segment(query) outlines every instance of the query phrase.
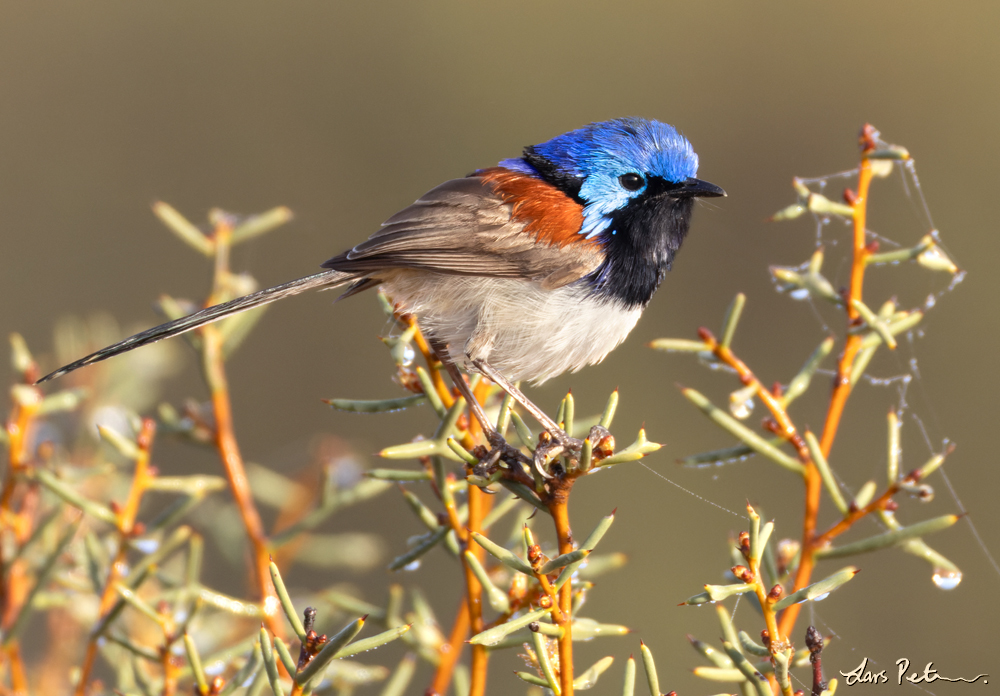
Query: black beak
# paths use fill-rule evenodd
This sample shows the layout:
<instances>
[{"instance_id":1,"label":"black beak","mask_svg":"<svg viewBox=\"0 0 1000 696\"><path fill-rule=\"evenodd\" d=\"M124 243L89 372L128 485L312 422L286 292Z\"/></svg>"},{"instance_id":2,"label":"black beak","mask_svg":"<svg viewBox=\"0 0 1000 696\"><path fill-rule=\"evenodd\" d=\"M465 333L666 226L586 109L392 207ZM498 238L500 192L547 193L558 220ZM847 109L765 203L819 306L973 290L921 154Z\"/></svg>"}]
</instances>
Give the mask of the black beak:
<instances>
[{"instance_id":1,"label":"black beak","mask_svg":"<svg viewBox=\"0 0 1000 696\"><path fill-rule=\"evenodd\" d=\"M728 195L722 188L706 181L695 178L689 178L679 184L668 193L671 197L724 197Z\"/></svg>"}]
</instances>

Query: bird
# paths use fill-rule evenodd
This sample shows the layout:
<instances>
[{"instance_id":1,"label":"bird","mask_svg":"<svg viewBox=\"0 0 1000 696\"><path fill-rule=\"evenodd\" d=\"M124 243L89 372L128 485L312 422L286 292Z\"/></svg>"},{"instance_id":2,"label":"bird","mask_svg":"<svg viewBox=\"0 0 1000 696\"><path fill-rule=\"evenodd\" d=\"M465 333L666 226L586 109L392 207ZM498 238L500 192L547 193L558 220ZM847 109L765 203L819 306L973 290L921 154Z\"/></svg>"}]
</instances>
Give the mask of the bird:
<instances>
[{"instance_id":1,"label":"bird","mask_svg":"<svg viewBox=\"0 0 1000 696\"><path fill-rule=\"evenodd\" d=\"M628 117L592 123L523 149L522 155L440 184L385 221L367 240L321 264L324 271L219 304L142 332L57 369L39 381L44 382L90 364L305 291L346 287L339 300L378 286L400 311L413 315L492 440L497 436L458 371L483 373L518 401L555 436L567 442L567 435L514 385L523 380L538 383L601 361L628 336L668 272L689 228L695 198L727 196L722 188L696 177L699 161L689 141L672 126L656 120Z\"/></svg>"}]
</instances>

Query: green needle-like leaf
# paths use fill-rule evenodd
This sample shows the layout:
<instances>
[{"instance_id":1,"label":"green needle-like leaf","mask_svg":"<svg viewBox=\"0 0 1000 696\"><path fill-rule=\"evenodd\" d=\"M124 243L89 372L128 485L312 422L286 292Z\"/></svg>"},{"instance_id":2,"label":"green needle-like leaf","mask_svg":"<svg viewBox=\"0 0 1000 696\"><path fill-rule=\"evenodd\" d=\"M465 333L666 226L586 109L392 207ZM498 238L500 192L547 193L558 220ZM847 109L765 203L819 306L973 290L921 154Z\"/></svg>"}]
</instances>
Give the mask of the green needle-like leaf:
<instances>
[{"instance_id":1,"label":"green needle-like leaf","mask_svg":"<svg viewBox=\"0 0 1000 696\"><path fill-rule=\"evenodd\" d=\"M284 691L281 685L278 667L270 636L265 628L262 626L259 633L259 647L272 691L275 696L284 696Z\"/></svg>"},{"instance_id":2,"label":"green needle-like leaf","mask_svg":"<svg viewBox=\"0 0 1000 696\"><path fill-rule=\"evenodd\" d=\"M865 539L838 547L830 547L816 552L817 559L825 559L836 558L866 553L898 544L904 541L948 528L960 519L959 515L949 514L907 526Z\"/></svg>"},{"instance_id":3,"label":"green needle-like leaf","mask_svg":"<svg viewBox=\"0 0 1000 696\"><path fill-rule=\"evenodd\" d=\"M516 434L524 446L532 450L537 446L529 428L515 411L510 410L510 418L514 426Z\"/></svg>"},{"instance_id":4,"label":"green needle-like leaf","mask_svg":"<svg viewBox=\"0 0 1000 696\"><path fill-rule=\"evenodd\" d=\"M537 632L533 632L531 636L535 654L540 669L549 689L551 689L556 696L560 696L561 692L558 675L556 673L549 655L545 637Z\"/></svg>"},{"instance_id":5,"label":"green needle-like leaf","mask_svg":"<svg viewBox=\"0 0 1000 696\"><path fill-rule=\"evenodd\" d=\"M550 688L549 682L544 678L528 672L515 672L515 676L516 676L523 681L534 686L539 686L545 688Z\"/></svg>"},{"instance_id":6,"label":"green needle-like leaf","mask_svg":"<svg viewBox=\"0 0 1000 696\"><path fill-rule=\"evenodd\" d=\"M610 395L604 411L598 424L602 427L606 428L610 428L612 422L619 402L619 393L617 388Z\"/></svg>"},{"instance_id":7,"label":"green needle-like leaf","mask_svg":"<svg viewBox=\"0 0 1000 696\"><path fill-rule=\"evenodd\" d=\"M33 478L72 506L95 518L113 526L117 524L117 516L107 507L83 497L73 488L59 480L50 471L43 469L38 469L33 473Z\"/></svg>"},{"instance_id":8,"label":"green needle-like leaf","mask_svg":"<svg viewBox=\"0 0 1000 696\"><path fill-rule=\"evenodd\" d=\"M640 650L649 689L650 696L660 696L660 691L658 677L653 656L648 647L640 640Z\"/></svg>"},{"instance_id":9,"label":"green needle-like leaf","mask_svg":"<svg viewBox=\"0 0 1000 696\"><path fill-rule=\"evenodd\" d=\"M626 663L623 691L623 696L634 696L634 692L636 671L636 665L634 656L630 655Z\"/></svg>"},{"instance_id":10,"label":"green needle-like leaf","mask_svg":"<svg viewBox=\"0 0 1000 696\"><path fill-rule=\"evenodd\" d=\"M68 527L59 539L53 551L36 573L34 586L23 600L19 610L3 637L2 646L10 645L12 641L17 640L25 625L39 594L48 583L58 562L69 546L81 524L83 520L79 519Z\"/></svg>"},{"instance_id":11,"label":"green needle-like leaf","mask_svg":"<svg viewBox=\"0 0 1000 696\"><path fill-rule=\"evenodd\" d=\"M292 220L294 216L291 210L283 205L259 214L251 216L243 220L233 228L231 235L231 244L235 245L264 234Z\"/></svg>"},{"instance_id":12,"label":"green needle-like leaf","mask_svg":"<svg viewBox=\"0 0 1000 696\"><path fill-rule=\"evenodd\" d=\"M188 633L184 633L183 641L188 661L195 678L199 694L208 694L208 682L199 654L192 638Z\"/></svg>"},{"instance_id":13,"label":"green needle-like leaf","mask_svg":"<svg viewBox=\"0 0 1000 696\"><path fill-rule=\"evenodd\" d=\"M350 643L339 651L334 657L338 659L345 658L371 650L375 649L396 640L404 635L412 628L412 624L406 624L382 632L371 637Z\"/></svg>"},{"instance_id":14,"label":"green needle-like leaf","mask_svg":"<svg viewBox=\"0 0 1000 696\"><path fill-rule=\"evenodd\" d=\"M617 464L641 459L648 454L659 450L662 446L661 444L648 441L644 429L640 429L637 439L632 445L596 463L593 468L601 468Z\"/></svg>"},{"instance_id":15,"label":"green needle-like leaf","mask_svg":"<svg viewBox=\"0 0 1000 696\"><path fill-rule=\"evenodd\" d=\"M765 456L787 469L803 476L805 470L802 464L792 457L778 449L765 439L713 404L703 395L693 389L682 389L683 394L712 420L743 442L756 452Z\"/></svg>"},{"instance_id":16,"label":"green needle-like leaf","mask_svg":"<svg viewBox=\"0 0 1000 696\"><path fill-rule=\"evenodd\" d=\"M461 460L470 465L475 465L479 463L479 460L465 449L453 436L449 436L446 440L446 443L450 450Z\"/></svg>"},{"instance_id":17,"label":"green needle-like leaf","mask_svg":"<svg viewBox=\"0 0 1000 696\"><path fill-rule=\"evenodd\" d=\"M214 253L214 243L198 228L170 205L164 202L156 202L153 206L153 212L163 223L183 241L197 251L207 257L211 257Z\"/></svg>"},{"instance_id":18,"label":"green needle-like leaf","mask_svg":"<svg viewBox=\"0 0 1000 696\"><path fill-rule=\"evenodd\" d=\"M542 566L539 572L542 575L547 575L552 573L571 564L575 564L583 562L591 552L585 549L577 549L577 550L564 554L550 560Z\"/></svg>"},{"instance_id":19,"label":"green needle-like leaf","mask_svg":"<svg viewBox=\"0 0 1000 696\"><path fill-rule=\"evenodd\" d=\"M406 567L425 554L429 551L443 539L450 529L445 526L440 526L438 530L427 534L409 551L397 557L389 564L388 569L392 571L396 571Z\"/></svg>"},{"instance_id":20,"label":"green needle-like leaf","mask_svg":"<svg viewBox=\"0 0 1000 696\"><path fill-rule=\"evenodd\" d=\"M744 631L740 631L738 634L740 646L744 651L756 656L765 657L770 657L770 651L765 647L757 643Z\"/></svg>"},{"instance_id":21,"label":"green needle-like leaf","mask_svg":"<svg viewBox=\"0 0 1000 696\"><path fill-rule=\"evenodd\" d=\"M382 450L377 454L381 457L389 459L419 459L423 457L440 454L443 454L443 449L447 449L442 443L436 440L429 440L425 439L388 447Z\"/></svg>"},{"instance_id":22,"label":"green needle-like leaf","mask_svg":"<svg viewBox=\"0 0 1000 696\"><path fill-rule=\"evenodd\" d=\"M278 657L280 659L286 670L290 675L294 675L297 670L297 661L293 659L288 647L280 637L274 636L274 647Z\"/></svg>"},{"instance_id":23,"label":"green needle-like leaf","mask_svg":"<svg viewBox=\"0 0 1000 696\"><path fill-rule=\"evenodd\" d=\"M535 621L539 621L550 613L548 609L539 609L527 613L486 630L472 637L469 642L473 644L489 646L494 646L508 635L522 628Z\"/></svg>"},{"instance_id":24,"label":"green needle-like leaf","mask_svg":"<svg viewBox=\"0 0 1000 696\"><path fill-rule=\"evenodd\" d=\"M368 478L391 481L416 481L429 480L431 477L429 473L423 470L407 470L381 469L368 470L365 474Z\"/></svg>"},{"instance_id":25,"label":"green needle-like leaf","mask_svg":"<svg viewBox=\"0 0 1000 696\"><path fill-rule=\"evenodd\" d=\"M710 350L710 346L702 341L698 341L686 339L678 339L662 338L651 341L648 345L655 350L666 352L706 352Z\"/></svg>"},{"instance_id":26,"label":"green needle-like leaf","mask_svg":"<svg viewBox=\"0 0 1000 696\"><path fill-rule=\"evenodd\" d=\"M488 601L491 607L499 613L504 614L510 611L510 604L507 594L501 590L493 583L488 574L474 554L469 551L465 551L464 554L465 561L475 575L486 592Z\"/></svg>"},{"instance_id":27,"label":"green needle-like leaf","mask_svg":"<svg viewBox=\"0 0 1000 696\"><path fill-rule=\"evenodd\" d=\"M838 510L843 516L848 513L849 507L842 494L839 486L835 479L816 437L811 431L805 430L804 436L810 455L820 474L825 487Z\"/></svg>"},{"instance_id":28,"label":"green needle-like leaf","mask_svg":"<svg viewBox=\"0 0 1000 696\"><path fill-rule=\"evenodd\" d=\"M574 690L586 690L592 688L596 685L599 678L613 663L614 659L612 656L607 656L599 660L586 670L578 677L573 681Z\"/></svg>"},{"instance_id":29,"label":"green needle-like leaf","mask_svg":"<svg viewBox=\"0 0 1000 696\"><path fill-rule=\"evenodd\" d=\"M723 648L736 667L755 687L759 696L773 696L773 695L766 679L746 658L734 645L727 641L723 641Z\"/></svg>"},{"instance_id":30,"label":"green needle-like leaf","mask_svg":"<svg viewBox=\"0 0 1000 696\"><path fill-rule=\"evenodd\" d=\"M738 293L729 307L723 322L722 336L719 345L724 348L729 348L731 344L737 326L746 301L746 296L742 293Z\"/></svg>"},{"instance_id":31,"label":"green needle-like leaf","mask_svg":"<svg viewBox=\"0 0 1000 696\"><path fill-rule=\"evenodd\" d=\"M694 648L698 652L712 663L715 667L722 668L733 668L732 660L726 655L720 652L707 643L696 638L688 634L687 638Z\"/></svg>"},{"instance_id":32,"label":"green needle-like leaf","mask_svg":"<svg viewBox=\"0 0 1000 696\"><path fill-rule=\"evenodd\" d=\"M489 553L502 563L507 566L517 571L533 577L534 573L530 565L509 550L497 544L478 532L471 532L472 538Z\"/></svg>"},{"instance_id":33,"label":"green needle-like leaf","mask_svg":"<svg viewBox=\"0 0 1000 696\"><path fill-rule=\"evenodd\" d=\"M362 413L382 413L399 411L428 402L428 398L421 394L402 397L378 400L327 399L321 400L326 404L339 411Z\"/></svg>"},{"instance_id":34,"label":"green needle-like leaf","mask_svg":"<svg viewBox=\"0 0 1000 696\"><path fill-rule=\"evenodd\" d=\"M773 605L774 611L780 611L796 603L813 600L824 597L832 591L849 581L860 571L856 567L849 566L826 578L804 588L784 598Z\"/></svg>"},{"instance_id":35,"label":"green needle-like leaf","mask_svg":"<svg viewBox=\"0 0 1000 696\"><path fill-rule=\"evenodd\" d=\"M272 582L286 617L299 640L303 642L306 640L306 632L291 600L276 564L272 561L269 566Z\"/></svg>"},{"instance_id":36,"label":"green needle-like leaf","mask_svg":"<svg viewBox=\"0 0 1000 696\"><path fill-rule=\"evenodd\" d=\"M444 405L434 385L431 377L427 370L420 366L415 367L416 374L426 397L439 418L442 419L447 418L448 410Z\"/></svg>"},{"instance_id":37,"label":"green needle-like leaf","mask_svg":"<svg viewBox=\"0 0 1000 696\"><path fill-rule=\"evenodd\" d=\"M697 605L712 602L717 602L738 594L742 594L754 591L754 585L742 584L722 585L705 585L706 591L698 594L687 599L683 604L690 605Z\"/></svg>"},{"instance_id":38,"label":"green needle-like leaf","mask_svg":"<svg viewBox=\"0 0 1000 696\"><path fill-rule=\"evenodd\" d=\"M342 648L348 645L361 630L364 625L366 616L351 622L335 635L329 638L319 653L300 671L295 676L296 683L305 686L315 676L321 673Z\"/></svg>"},{"instance_id":39,"label":"green needle-like leaf","mask_svg":"<svg viewBox=\"0 0 1000 696\"><path fill-rule=\"evenodd\" d=\"M790 381L781 398L782 405L786 407L807 390L813 376L826 357L832 352L835 342L832 337L828 337L816 348L800 371Z\"/></svg>"},{"instance_id":40,"label":"green needle-like leaf","mask_svg":"<svg viewBox=\"0 0 1000 696\"><path fill-rule=\"evenodd\" d=\"M383 689L380 693L380 696L404 696L407 688L413 677L416 667L416 656L412 653L407 653L399 663Z\"/></svg>"}]
</instances>

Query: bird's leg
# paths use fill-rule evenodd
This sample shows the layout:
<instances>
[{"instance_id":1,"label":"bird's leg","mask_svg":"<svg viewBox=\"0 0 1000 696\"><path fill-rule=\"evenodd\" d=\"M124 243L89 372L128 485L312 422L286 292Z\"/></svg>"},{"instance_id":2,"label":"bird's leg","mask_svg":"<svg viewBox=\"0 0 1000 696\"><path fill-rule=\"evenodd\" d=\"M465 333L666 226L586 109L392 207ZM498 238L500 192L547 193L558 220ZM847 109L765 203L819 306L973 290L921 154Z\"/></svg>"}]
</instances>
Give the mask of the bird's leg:
<instances>
[{"instance_id":1,"label":"bird's leg","mask_svg":"<svg viewBox=\"0 0 1000 696\"><path fill-rule=\"evenodd\" d=\"M475 397L457 366L451 359L446 346L431 339L430 344L432 351L445 368L456 387L465 399L471 410L473 415L480 424L486 439L493 450L500 449L506 451L511 449L492 421L487 416L482 406Z\"/></svg>"},{"instance_id":2,"label":"bird's leg","mask_svg":"<svg viewBox=\"0 0 1000 696\"><path fill-rule=\"evenodd\" d=\"M480 372L499 386L530 413L549 433L557 443L567 450L579 451L583 445L581 441L571 437L541 409L532 402L512 383L497 370L481 359L472 360L472 365Z\"/></svg>"},{"instance_id":3,"label":"bird's leg","mask_svg":"<svg viewBox=\"0 0 1000 696\"><path fill-rule=\"evenodd\" d=\"M444 365L456 387L464 398L472 411L473 415L479 423L487 440L492 447L496 448L500 442L505 442L496 427L489 419L482 406L476 398L457 366L449 360L442 360Z\"/></svg>"}]
</instances>

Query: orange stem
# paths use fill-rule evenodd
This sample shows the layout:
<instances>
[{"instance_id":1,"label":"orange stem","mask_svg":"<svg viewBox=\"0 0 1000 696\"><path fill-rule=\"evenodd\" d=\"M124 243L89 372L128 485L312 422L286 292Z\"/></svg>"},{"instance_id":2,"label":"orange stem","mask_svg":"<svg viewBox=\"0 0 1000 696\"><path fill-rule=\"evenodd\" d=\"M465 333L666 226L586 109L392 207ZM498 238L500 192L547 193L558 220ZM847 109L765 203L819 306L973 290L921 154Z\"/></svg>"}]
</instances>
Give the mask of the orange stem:
<instances>
[{"instance_id":1,"label":"orange stem","mask_svg":"<svg viewBox=\"0 0 1000 696\"><path fill-rule=\"evenodd\" d=\"M850 198L853 211L853 253L850 283L845 303L850 326L860 319L854 301L862 301L866 259L869 253L866 236L867 203L872 175L871 164L866 155L876 147L872 138L874 131L869 124L862 131L863 152L859 170L857 193ZM815 565L815 552L826 541L816 535L822 488L821 476L811 460L807 462L805 508L799 565L796 574L793 591L798 591L809 584ZM840 360L820 443L821 452L828 458L833 445L851 389L850 376L862 339L860 335L848 334ZM790 635L794 628L801 606L797 604L790 607L783 612L779 626L784 635Z\"/></svg>"},{"instance_id":2,"label":"orange stem","mask_svg":"<svg viewBox=\"0 0 1000 696\"><path fill-rule=\"evenodd\" d=\"M460 656L469 631L470 623L469 604L463 596L456 615L448 642L440 647L440 659L431 686L425 691L425 696L441 696L446 693L451 681L455 666Z\"/></svg>"},{"instance_id":3,"label":"orange stem","mask_svg":"<svg viewBox=\"0 0 1000 696\"><path fill-rule=\"evenodd\" d=\"M270 631L279 636L284 635L283 624L279 619L277 596L271 583L269 569L270 559L265 530L259 514L254 503L244 464L234 432L231 404L222 353L222 336L214 324L201 328L203 343L203 366L207 382L210 388L215 421L215 441L232 493L251 544L254 560L255 574L266 622Z\"/></svg>"},{"instance_id":4,"label":"orange stem","mask_svg":"<svg viewBox=\"0 0 1000 696\"><path fill-rule=\"evenodd\" d=\"M25 542L31 533L31 521L27 513L26 502L22 501L21 510L14 510L14 494L20 476L29 465L31 457L29 452L30 434L37 406L41 401L41 391L34 389L32 399L15 400L6 428L8 439L8 464L0 497L0 533L13 535L16 547ZM28 593L27 577L23 561L13 563L10 568L6 568L7 562L1 554L4 545L0 544L0 568L6 577L6 582L0 584L0 622L7 630L20 611ZM12 680L18 668L23 673L23 665L18 666L12 663ZM18 651L7 650L8 657L15 655L20 659Z\"/></svg>"},{"instance_id":5,"label":"orange stem","mask_svg":"<svg viewBox=\"0 0 1000 696\"><path fill-rule=\"evenodd\" d=\"M445 407L450 408L454 402L454 398L441 373L441 362L434 353L419 327L413 315L403 315L400 319L410 327L415 327L414 338L418 348L423 356L434 386Z\"/></svg>"},{"instance_id":6,"label":"orange stem","mask_svg":"<svg viewBox=\"0 0 1000 696\"><path fill-rule=\"evenodd\" d=\"M155 421L145 417L137 439L138 451L132 483L126 503L118 511L116 524L119 537L118 549L110 567L100 600L98 613L99 623L117 603L117 586L120 579L124 576L127 566L128 541L132 534L141 499L149 481L149 470L150 452L155 432ZM99 636L91 632L81 669L81 673L75 692L76 696L84 696L86 691L97 654Z\"/></svg>"},{"instance_id":7,"label":"orange stem","mask_svg":"<svg viewBox=\"0 0 1000 696\"><path fill-rule=\"evenodd\" d=\"M463 563L466 580L470 635L474 635L485 629L482 614L482 587L478 579L467 564ZM471 651L470 688L469 696L480 696L485 693L489 653L484 645L473 645ZM481 532L482 521L491 506L491 499L476 486L468 486L468 531ZM477 544L470 544L467 535L464 546L473 553L481 563L485 557L485 551Z\"/></svg>"},{"instance_id":8,"label":"orange stem","mask_svg":"<svg viewBox=\"0 0 1000 696\"><path fill-rule=\"evenodd\" d=\"M255 505L242 458L235 435L230 395L224 364L223 337L216 325L210 324L200 329L202 340L203 373L210 390L215 422L215 442L236 504L251 544L257 583L265 620L270 631L277 636L284 636L284 626L278 616L279 603L270 579L269 565L270 559L265 529ZM215 252L213 282L213 288L208 303L215 304L228 300L229 255L232 227L224 220L217 223L212 237Z\"/></svg>"},{"instance_id":9,"label":"orange stem","mask_svg":"<svg viewBox=\"0 0 1000 696\"><path fill-rule=\"evenodd\" d=\"M29 687L24 663L20 653L19 642L13 642L4 649L11 671L11 689L10 693L16 696L28 696L29 692Z\"/></svg>"},{"instance_id":10,"label":"orange stem","mask_svg":"<svg viewBox=\"0 0 1000 696\"><path fill-rule=\"evenodd\" d=\"M559 674L562 696L572 696L574 692L574 673L572 639L572 580L567 580L558 592L559 608L563 616L563 633L558 642L560 663ZM560 491L548 505L549 510L554 520L557 536L560 555L573 551L574 547L568 512L568 488L564 491ZM572 478L567 482L572 485Z\"/></svg>"}]
</instances>

